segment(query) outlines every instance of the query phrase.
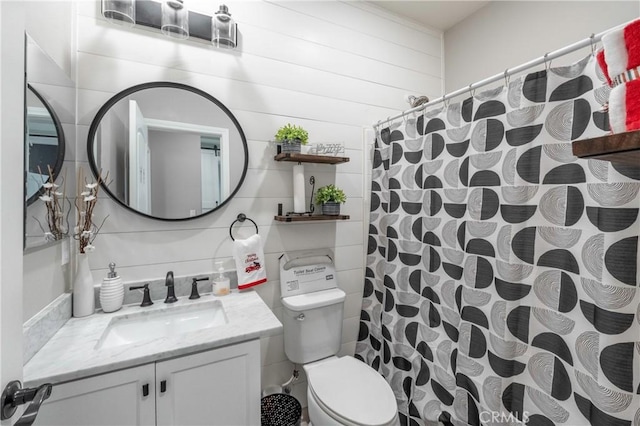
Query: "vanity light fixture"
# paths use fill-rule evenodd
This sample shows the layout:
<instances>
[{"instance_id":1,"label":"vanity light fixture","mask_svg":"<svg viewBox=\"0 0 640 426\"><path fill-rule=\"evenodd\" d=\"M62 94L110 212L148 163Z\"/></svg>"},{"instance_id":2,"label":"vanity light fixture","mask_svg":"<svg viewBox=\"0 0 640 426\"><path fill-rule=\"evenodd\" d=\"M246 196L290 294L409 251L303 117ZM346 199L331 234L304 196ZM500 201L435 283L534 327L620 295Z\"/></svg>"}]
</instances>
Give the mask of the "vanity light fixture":
<instances>
[{"instance_id":1,"label":"vanity light fixture","mask_svg":"<svg viewBox=\"0 0 640 426\"><path fill-rule=\"evenodd\" d=\"M212 37L211 41L214 46L222 48L232 49L236 47L237 41L237 27L228 10L227 6L223 4L212 18Z\"/></svg>"},{"instance_id":2,"label":"vanity light fixture","mask_svg":"<svg viewBox=\"0 0 640 426\"><path fill-rule=\"evenodd\" d=\"M168 37L180 39L195 39L204 40L219 48L232 49L237 48L237 24L232 18L226 5L221 5L217 12L211 16L188 10L184 0L102 0L102 15L110 22L129 26L138 25L159 30Z\"/></svg>"},{"instance_id":3,"label":"vanity light fixture","mask_svg":"<svg viewBox=\"0 0 640 426\"><path fill-rule=\"evenodd\" d=\"M163 0L161 7L161 30L163 34L169 37L179 39L187 39L189 36L189 13L182 0Z\"/></svg>"},{"instance_id":4,"label":"vanity light fixture","mask_svg":"<svg viewBox=\"0 0 640 426\"><path fill-rule=\"evenodd\" d=\"M122 25L128 27L133 27L136 23L136 0L102 0L101 4L102 6L102 15L110 22L118 25Z\"/></svg>"}]
</instances>

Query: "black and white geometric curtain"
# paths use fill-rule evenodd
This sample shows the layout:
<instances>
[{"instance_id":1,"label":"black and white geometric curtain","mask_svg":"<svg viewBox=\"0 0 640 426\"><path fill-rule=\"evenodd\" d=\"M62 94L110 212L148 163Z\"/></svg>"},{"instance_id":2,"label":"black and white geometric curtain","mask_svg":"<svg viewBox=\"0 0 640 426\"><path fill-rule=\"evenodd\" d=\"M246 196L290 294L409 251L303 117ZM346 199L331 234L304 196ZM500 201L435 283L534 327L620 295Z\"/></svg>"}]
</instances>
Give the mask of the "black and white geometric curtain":
<instances>
[{"instance_id":1,"label":"black and white geometric curtain","mask_svg":"<svg viewBox=\"0 0 640 426\"><path fill-rule=\"evenodd\" d=\"M610 92L591 55L574 65L543 70L511 81L508 85L394 123L378 132L374 155L368 252L363 305L356 356L380 372L390 383L397 398L402 425L504 425L508 424L549 425L640 426L640 298L637 273L640 195L640 164L637 168L596 160L579 160L572 155L571 141L605 134L608 129L606 113L601 112Z\"/></svg>"}]
</instances>

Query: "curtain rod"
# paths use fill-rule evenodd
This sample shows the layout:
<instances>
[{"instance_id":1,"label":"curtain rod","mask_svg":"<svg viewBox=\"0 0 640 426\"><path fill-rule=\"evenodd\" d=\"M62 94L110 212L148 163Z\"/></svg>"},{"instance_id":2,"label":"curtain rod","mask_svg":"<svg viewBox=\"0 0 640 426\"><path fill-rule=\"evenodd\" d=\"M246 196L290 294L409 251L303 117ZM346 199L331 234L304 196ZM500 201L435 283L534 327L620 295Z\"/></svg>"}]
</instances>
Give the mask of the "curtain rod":
<instances>
[{"instance_id":1,"label":"curtain rod","mask_svg":"<svg viewBox=\"0 0 640 426\"><path fill-rule=\"evenodd\" d=\"M381 120L373 124L374 129L382 125L411 113L420 111L428 107L439 103L464 93L470 93L475 89L500 80L505 79L512 75L544 63L548 65L553 59L563 56L572 52L591 45L593 53L595 50L595 44L601 40L603 35L614 29L620 28L634 21L630 21L598 34L593 34L589 37L567 46L548 53L542 56L513 68L508 68L502 73L497 74L445 95L434 100L390 117L385 120Z\"/></svg>"}]
</instances>

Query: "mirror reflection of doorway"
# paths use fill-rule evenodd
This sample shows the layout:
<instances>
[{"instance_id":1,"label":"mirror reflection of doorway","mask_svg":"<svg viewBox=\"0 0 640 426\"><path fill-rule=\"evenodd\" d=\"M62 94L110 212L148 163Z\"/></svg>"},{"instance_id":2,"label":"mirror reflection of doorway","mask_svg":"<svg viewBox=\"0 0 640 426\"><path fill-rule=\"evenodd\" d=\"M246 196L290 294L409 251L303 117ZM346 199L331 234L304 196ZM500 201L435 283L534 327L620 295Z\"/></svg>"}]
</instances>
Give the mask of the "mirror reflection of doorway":
<instances>
[{"instance_id":1,"label":"mirror reflection of doorway","mask_svg":"<svg viewBox=\"0 0 640 426\"><path fill-rule=\"evenodd\" d=\"M40 190L43 184L49 180L48 170L54 168L57 161L58 153L58 134L54 123L48 111L44 108L32 107L28 107L26 124L27 130L27 148L25 152L27 168L27 184L26 199L30 198Z\"/></svg>"},{"instance_id":2,"label":"mirror reflection of doorway","mask_svg":"<svg viewBox=\"0 0 640 426\"><path fill-rule=\"evenodd\" d=\"M229 135L228 129L160 119L150 118L143 113L139 104L134 100L129 100L129 136L127 166L128 170L125 191L129 206L142 213L160 217L191 217L200 215L218 207L230 194ZM169 197L160 195L166 193L173 195Z\"/></svg>"},{"instance_id":3,"label":"mirror reflection of doorway","mask_svg":"<svg viewBox=\"0 0 640 426\"><path fill-rule=\"evenodd\" d=\"M222 178L220 159L220 137L210 135L201 137L201 167L202 189L202 213L209 211L219 205L221 201L221 186L211 185L205 184L208 182L221 182Z\"/></svg>"},{"instance_id":4,"label":"mirror reflection of doorway","mask_svg":"<svg viewBox=\"0 0 640 426\"><path fill-rule=\"evenodd\" d=\"M139 211L147 214L151 214L151 188L150 171L151 155L149 143L149 134L145 119L135 100L130 100L129 151L129 201L132 206Z\"/></svg>"}]
</instances>

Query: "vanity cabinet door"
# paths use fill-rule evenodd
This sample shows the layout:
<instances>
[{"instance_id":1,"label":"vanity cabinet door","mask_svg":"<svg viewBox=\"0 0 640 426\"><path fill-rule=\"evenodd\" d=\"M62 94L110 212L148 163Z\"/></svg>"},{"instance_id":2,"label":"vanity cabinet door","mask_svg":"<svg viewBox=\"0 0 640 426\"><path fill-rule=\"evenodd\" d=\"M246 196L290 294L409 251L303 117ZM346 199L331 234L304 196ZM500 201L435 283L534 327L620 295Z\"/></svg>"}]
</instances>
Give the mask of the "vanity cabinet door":
<instances>
[{"instance_id":1,"label":"vanity cabinet door","mask_svg":"<svg viewBox=\"0 0 640 426\"><path fill-rule=\"evenodd\" d=\"M155 425L155 391L154 386L155 372L154 363L66 383L54 385L51 397L41 407L34 424L44 426L62 425L67 426L84 426Z\"/></svg>"},{"instance_id":2,"label":"vanity cabinet door","mask_svg":"<svg viewBox=\"0 0 640 426\"><path fill-rule=\"evenodd\" d=\"M243 426L260 424L260 347L258 339L209 351L156 363L157 425L218 425L223 426L239 425Z\"/></svg>"}]
</instances>

